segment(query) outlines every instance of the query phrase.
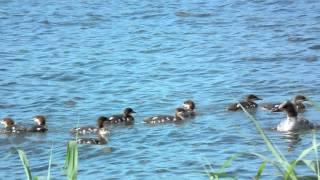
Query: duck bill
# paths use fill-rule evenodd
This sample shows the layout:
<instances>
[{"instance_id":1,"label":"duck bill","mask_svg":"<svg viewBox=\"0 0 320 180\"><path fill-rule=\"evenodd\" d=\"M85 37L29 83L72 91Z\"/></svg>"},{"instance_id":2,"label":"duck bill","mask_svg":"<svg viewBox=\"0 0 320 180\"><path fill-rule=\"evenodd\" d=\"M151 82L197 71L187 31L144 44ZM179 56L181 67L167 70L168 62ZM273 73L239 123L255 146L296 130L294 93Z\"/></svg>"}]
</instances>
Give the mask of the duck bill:
<instances>
[{"instance_id":1,"label":"duck bill","mask_svg":"<svg viewBox=\"0 0 320 180\"><path fill-rule=\"evenodd\" d=\"M280 112L284 110L282 108L281 110L278 106L277 108L273 108L272 107L271 112Z\"/></svg>"},{"instance_id":2,"label":"duck bill","mask_svg":"<svg viewBox=\"0 0 320 180\"><path fill-rule=\"evenodd\" d=\"M304 104L311 105L311 106L314 105L313 102L306 100L305 99Z\"/></svg>"},{"instance_id":3,"label":"duck bill","mask_svg":"<svg viewBox=\"0 0 320 180\"><path fill-rule=\"evenodd\" d=\"M280 104L277 108L278 109L281 111L285 110L283 108L285 104L286 103L284 103Z\"/></svg>"}]
</instances>

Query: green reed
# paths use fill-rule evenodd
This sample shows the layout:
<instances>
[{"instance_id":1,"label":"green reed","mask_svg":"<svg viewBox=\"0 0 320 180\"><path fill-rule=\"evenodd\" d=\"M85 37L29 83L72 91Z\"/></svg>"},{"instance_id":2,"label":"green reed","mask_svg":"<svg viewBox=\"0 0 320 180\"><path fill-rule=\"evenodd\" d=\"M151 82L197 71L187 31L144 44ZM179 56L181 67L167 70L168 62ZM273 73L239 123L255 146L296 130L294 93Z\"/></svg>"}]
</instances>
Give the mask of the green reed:
<instances>
[{"instance_id":1,"label":"green reed","mask_svg":"<svg viewBox=\"0 0 320 180\"><path fill-rule=\"evenodd\" d=\"M69 141L67 147L67 151L65 163L64 168L64 172L67 177L68 180L75 180L77 179L78 159L78 147L76 141ZM41 178L37 176L32 177L31 169L29 163L29 162L25 153L23 150L18 149L17 151L19 155L21 161L24 168L25 173L27 177L27 180L37 180ZM51 176L51 169L53 152L53 148L51 148L50 153L50 155L48 165L48 172L47 177L43 178L43 177L40 179L45 179L50 180Z\"/></svg>"},{"instance_id":2,"label":"green reed","mask_svg":"<svg viewBox=\"0 0 320 180\"><path fill-rule=\"evenodd\" d=\"M52 144L50 151L50 153L48 165L48 171L47 178L45 179L50 180L51 174L51 168L52 162L53 150L53 146Z\"/></svg>"},{"instance_id":3,"label":"green reed","mask_svg":"<svg viewBox=\"0 0 320 180\"><path fill-rule=\"evenodd\" d=\"M316 140L316 133L317 132L313 131L313 138L311 147L309 147L303 150L298 157L298 158L292 161L288 161L282 153L277 148L272 142L269 138L256 119L240 104L240 106L248 118L253 124L263 140L268 149L272 153L273 158L271 158L255 152L249 154L253 155L259 158L264 162L258 167L257 172L254 179L260 179L261 176L266 167L267 164L269 164L277 169L283 179L287 180L310 179L316 179L320 180L320 168L318 154L318 148L320 145ZM237 178L222 171L226 166L227 161L229 165L235 158L234 156L229 159L223 164L221 169L217 171L213 171L212 167L209 168L210 172L206 169L210 180L222 178L237 179ZM309 168L315 175L309 176L299 176L296 172L297 165L301 165ZM315 160L309 160L305 159L307 155L313 152L315 153ZM249 153L241 153L244 155Z\"/></svg>"},{"instance_id":4,"label":"green reed","mask_svg":"<svg viewBox=\"0 0 320 180\"><path fill-rule=\"evenodd\" d=\"M28 180L32 180L32 176L28 160L26 155L24 151L20 150L17 150L21 161L23 165L24 169L26 175Z\"/></svg>"},{"instance_id":5,"label":"green reed","mask_svg":"<svg viewBox=\"0 0 320 180\"><path fill-rule=\"evenodd\" d=\"M78 160L78 149L77 142L75 141L69 141L67 147L67 153L64 168L65 174L67 175L68 179L69 180L73 180L77 179Z\"/></svg>"}]
</instances>

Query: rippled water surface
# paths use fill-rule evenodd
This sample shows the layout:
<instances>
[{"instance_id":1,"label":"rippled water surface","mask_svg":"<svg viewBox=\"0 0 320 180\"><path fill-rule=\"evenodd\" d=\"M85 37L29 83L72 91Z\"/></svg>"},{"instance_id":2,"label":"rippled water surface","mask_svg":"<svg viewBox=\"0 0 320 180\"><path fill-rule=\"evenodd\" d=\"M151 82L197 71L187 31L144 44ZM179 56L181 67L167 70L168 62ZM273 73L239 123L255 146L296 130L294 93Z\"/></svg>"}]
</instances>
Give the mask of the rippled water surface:
<instances>
[{"instance_id":1,"label":"rippled water surface","mask_svg":"<svg viewBox=\"0 0 320 180\"><path fill-rule=\"evenodd\" d=\"M53 144L53 154L52 177L56 179L64 179L62 170L66 149L66 143L74 137L68 133L69 129L76 126L78 120L80 125L93 124L98 116L120 113L124 107L132 107L136 112L136 123L132 126L110 127L112 135L108 144L104 146L79 146L79 179L88 179L94 177L101 179L207 179L204 170L205 165L211 164L212 168L217 168L227 159L236 153L249 152L258 152L265 155L270 155L259 135L242 112L231 113L225 111L225 106L251 92L263 97L263 102L283 101L297 94L305 94L314 101L320 102L320 73L319 69L320 41L320 0L292 1L287 0L253 1L115 1L35 1L1 0L0 6L0 117L10 116L21 124L30 125L32 117L37 114L45 114L48 118L49 132L44 135L12 136L0 135L0 179L25 179L23 168L14 148L20 148L26 151L34 175L46 176L48 166L49 150ZM272 140L289 159L296 157L302 150L311 145L312 134L308 132L300 134L300 141L292 142L282 134L271 130L285 116L283 113L273 114L259 110L255 115ZM171 114L185 99L193 99L197 105L198 117L183 124L171 124L155 126L148 126L142 123L143 117L155 114ZM262 160L252 156L242 156L234 161L228 172L242 179L253 178ZM311 106L304 116L320 124L319 113ZM264 179L274 179L275 169L269 168L264 173Z\"/></svg>"}]
</instances>

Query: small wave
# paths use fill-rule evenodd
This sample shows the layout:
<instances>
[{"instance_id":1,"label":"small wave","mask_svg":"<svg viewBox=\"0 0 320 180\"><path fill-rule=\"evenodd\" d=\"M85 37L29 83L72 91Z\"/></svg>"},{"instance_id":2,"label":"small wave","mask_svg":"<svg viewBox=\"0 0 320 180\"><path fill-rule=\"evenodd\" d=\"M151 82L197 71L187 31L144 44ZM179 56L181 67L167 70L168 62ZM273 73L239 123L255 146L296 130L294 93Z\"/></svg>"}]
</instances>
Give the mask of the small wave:
<instances>
[{"instance_id":1,"label":"small wave","mask_svg":"<svg viewBox=\"0 0 320 180\"><path fill-rule=\"evenodd\" d=\"M145 15L140 18L145 19L152 19L158 17L164 17L168 15L166 14L153 14L151 15Z\"/></svg>"},{"instance_id":2,"label":"small wave","mask_svg":"<svg viewBox=\"0 0 320 180\"><path fill-rule=\"evenodd\" d=\"M297 37L290 37L289 36L288 41L293 42L304 42L308 41L315 40L315 38L309 38L303 37L299 37L295 36Z\"/></svg>"},{"instance_id":3,"label":"small wave","mask_svg":"<svg viewBox=\"0 0 320 180\"><path fill-rule=\"evenodd\" d=\"M309 49L316 50L320 50L320 45L318 44L319 45L314 45L310 47L309 48Z\"/></svg>"},{"instance_id":4,"label":"small wave","mask_svg":"<svg viewBox=\"0 0 320 180\"><path fill-rule=\"evenodd\" d=\"M209 17L213 15L210 13L191 13L183 11L178 11L180 12L176 12L175 15L179 17Z\"/></svg>"},{"instance_id":5,"label":"small wave","mask_svg":"<svg viewBox=\"0 0 320 180\"><path fill-rule=\"evenodd\" d=\"M64 101L64 103L66 106L72 108L70 107L75 107L77 103L76 101L72 100L66 100L68 101Z\"/></svg>"},{"instance_id":6,"label":"small wave","mask_svg":"<svg viewBox=\"0 0 320 180\"><path fill-rule=\"evenodd\" d=\"M140 51L140 53L149 54L151 54L160 52L164 53L162 52L171 52L175 50L174 48L164 48L160 49L152 49Z\"/></svg>"},{"instance_id":7,"label":"small wave","mask_svg":"<svg viewBox=\"0 0 320 180\"><path fill-rule=\"evenodd\" d=\"M0 104L0 109L8 109L13 108L17 105L9 104Z\"/></svg>"},{"instance_id":8,"label":"small wave","mask_svg":"<svg viewBox=\"0 0 320 180\"><path fill-rule=\"evenodd\" d=\"M302 59L305 60L307 62L315 62L319 59L318 58L317 56L307 56Z\"/></svg>"},{"instance_id":9,"label":"small wave","mask_svg":"<svg viewBox=\"0 0 320 180\"><path fill-rule=\"evenodd\" d=\"M19 83L15 82L3 82L5 83L1 84L1 86L5 86L16 85Z\"/></svg>"},{"instance_id":10,"label":"small wave","mask_svg":"<svg viewBox=\"0 0 320 180\"><path fill-rule=\"evenodd\" d=\"M49 20L43 20L38 23L48 25L50 24Z\"/></svg>"}]
</instances>

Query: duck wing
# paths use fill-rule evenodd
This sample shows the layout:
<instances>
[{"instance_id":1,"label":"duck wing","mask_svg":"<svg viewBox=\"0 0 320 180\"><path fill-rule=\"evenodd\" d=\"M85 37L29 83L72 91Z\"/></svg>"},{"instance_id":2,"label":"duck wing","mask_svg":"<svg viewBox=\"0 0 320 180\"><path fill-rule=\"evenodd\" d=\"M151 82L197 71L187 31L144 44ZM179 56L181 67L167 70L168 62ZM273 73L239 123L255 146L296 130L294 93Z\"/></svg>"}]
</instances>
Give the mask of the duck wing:
<instances>
[{"instance_id":1,"label":"duck wing","mask_svg":"<svg viewBox=\"0 0 320 180\"><path fill-rule=\"evenodd\" d=\"M171 121L172 121L176 118L174 116L166 115L157 115L159 116L154 116L145 118L144 121L146 123L150 124L163 123Z\"/></svg>"}]
</instances>

